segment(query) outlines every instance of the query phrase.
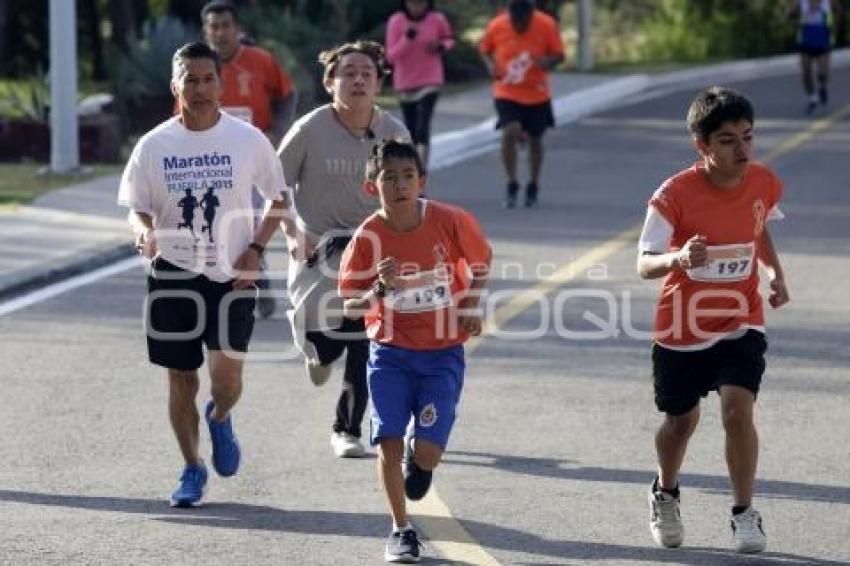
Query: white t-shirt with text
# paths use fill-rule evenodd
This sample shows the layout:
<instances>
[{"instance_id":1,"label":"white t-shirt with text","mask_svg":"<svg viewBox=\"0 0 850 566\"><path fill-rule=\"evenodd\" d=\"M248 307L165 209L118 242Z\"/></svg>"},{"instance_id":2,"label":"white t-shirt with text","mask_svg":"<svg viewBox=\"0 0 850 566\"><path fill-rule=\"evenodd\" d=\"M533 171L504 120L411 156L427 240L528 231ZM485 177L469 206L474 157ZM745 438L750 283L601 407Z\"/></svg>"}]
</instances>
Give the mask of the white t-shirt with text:
<instances>
[{"instance_id":1,"label":"white t-shirt with text","mask_svg":"<svg viewBox=\"0 0 850 566\"><path fill-rule=\"evenodd\" d=\"M195 131L185 128L178 117L171 118L143 136L134 149L122 176L118 199L119 204L138 212L151 215L156 232L159 254L165 260L183 269L204 275L214 281L225 282L234 278L233 265L254 237L255 225L251 195L253 186L267 199L277 201L287 189L279 159L265 135L253 126L222 112L217 123L207 130Z\"/></svg>"}]
</instances>

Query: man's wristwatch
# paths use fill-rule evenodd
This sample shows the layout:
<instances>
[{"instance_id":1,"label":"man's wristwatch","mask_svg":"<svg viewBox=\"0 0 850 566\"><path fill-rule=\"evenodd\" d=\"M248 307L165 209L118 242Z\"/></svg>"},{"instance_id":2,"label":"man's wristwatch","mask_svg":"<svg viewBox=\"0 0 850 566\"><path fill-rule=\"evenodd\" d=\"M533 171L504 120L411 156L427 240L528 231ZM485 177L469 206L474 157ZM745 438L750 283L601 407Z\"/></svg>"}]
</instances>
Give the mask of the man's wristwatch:
<instances>
[{"instance_id":1,"label":"man's wristwatch","mask_svg":"<svg viewBox=\"0 0 850 566\"><path fill-rule=\"evenodd\" d=\"M254 250L258 255L258 256L262 257L265 251L265 247L262 245L255 242L251 242L248 246L248 248Z\"/></svg>"},{"instance_id":2,"label":"man's wristwatch","mask_svg":"<svg viewBox=\"0 0 850 566\"><path fill-rule=\"evenodd\" d=\"M376 297L380 298L384 298L387 293L387 287L381 279L378 279L373 283L372 290Z\"/></svg>"}]
</instances>

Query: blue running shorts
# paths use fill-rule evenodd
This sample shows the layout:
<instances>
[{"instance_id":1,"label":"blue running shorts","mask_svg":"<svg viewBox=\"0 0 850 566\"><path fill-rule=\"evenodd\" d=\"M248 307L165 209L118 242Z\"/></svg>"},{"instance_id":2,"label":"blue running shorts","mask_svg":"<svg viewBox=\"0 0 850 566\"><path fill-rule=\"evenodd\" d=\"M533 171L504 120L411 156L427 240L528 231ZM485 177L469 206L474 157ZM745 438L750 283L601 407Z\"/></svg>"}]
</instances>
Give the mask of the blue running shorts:
<instances>
[{"instance_id":1,"label":"blue running shorts","mask_svg":"<svg viewBox=\"0 0 850 566\"><path fill-rule=\"evenodd\" d=\"M414 437L432 442L445 449L454 422L463 384L465 368L464 351L462 345L440 350L419 351L371 342L367 370L369 391L372 402L370 423L372 446L377 445L382 438L403 438L411 418L415 420Z\"/></svg>"}]
</instances>

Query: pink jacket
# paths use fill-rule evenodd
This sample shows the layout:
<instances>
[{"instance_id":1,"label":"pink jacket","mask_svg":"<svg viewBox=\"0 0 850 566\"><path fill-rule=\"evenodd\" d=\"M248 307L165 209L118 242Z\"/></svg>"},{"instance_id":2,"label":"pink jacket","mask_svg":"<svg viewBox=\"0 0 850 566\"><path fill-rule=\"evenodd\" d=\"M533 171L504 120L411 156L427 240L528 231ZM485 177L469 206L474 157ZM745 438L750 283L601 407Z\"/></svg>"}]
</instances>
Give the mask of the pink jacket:
<instances>
[{"instance_id":1,"label":"pink jacket","mask_svg":"<svg viewBox=\"0 0 850 566\"><path fill-rule=\"evenodd\" d=\"M428 51L427 42L438 41L443 51L451 49L454 45L453 33L449 22L441 12L431 10L419 21L410 20L403 11L395 12L388 21L386 43L388 60L393 66L393 86L396 91L406 91L428 86L438 86L444 84L444 75L441 52L435 53ZM411 26L418 32L412 41L406 35L406 31Z\"/></svg>"}]
</instances>

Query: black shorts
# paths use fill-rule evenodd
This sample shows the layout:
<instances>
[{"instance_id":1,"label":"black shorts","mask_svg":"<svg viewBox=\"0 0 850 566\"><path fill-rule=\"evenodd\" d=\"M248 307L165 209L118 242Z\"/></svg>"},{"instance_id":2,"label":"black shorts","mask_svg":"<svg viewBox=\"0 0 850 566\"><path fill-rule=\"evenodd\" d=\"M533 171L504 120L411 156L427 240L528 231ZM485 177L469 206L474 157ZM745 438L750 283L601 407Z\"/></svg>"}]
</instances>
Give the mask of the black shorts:
<instances>
[{"instance_id":1,"label":"black shorts","mask_svg":"<svg viewBox=\"0 0 850 566\"><path fill-rule=\"evenodd\" d=\"M145 325L149 357L151 363L171 369L182 370L197 370L204 361L203 344L210 350L246 352L253 329L256 288L236 291L232 288L232 282L220 283L182 269L158 257L153 263L151 274L148 278L148 296L145 308ZM221 308L227 309L223 315L219 312Z\"/></svg>"},{"instance_id":2,"label":"black shorts","mask_svg":"<svg viewBox=\"0 0 850 566\"><path fill-rule=\"evenodd\" d=\"M498 118L496 128L501 128L513 122L519 122L524 132L533 138L540 138L547 128L554 127L555 123L554 114L550 100L537 104L528 105L515 102L510 100L497 98L494 102Z\"/></svg>"},{"instance_id":3,"label":"black shorts","mask_svg":"<svg viewBox=\"0 0 850 566\"><path fill-rule=\"evenodd\" d=\"M440 93L435 91L428 94L418 100L412 101L404 101L400 102L403 118L406 126L409 132L413 143L426 145L430 144L431 130L431 123L436 104Z\"/></svg>"},{"instance_id":4,"label":"black shorts","mask_svg":"<svg viewBox=\"0 0 850 566\"><path fill-rule=\"evenodd\" d=\"M810 57L819 57L823 55L827 54L831 52L831 47L816 46L812 46L798 45L798 48L801 54L806 55Z\"/></svg>"},{"instance_id":5,"label":"black shorts","mask_svg":"<svg viewBox=\"0 0 850 566\"><path fill-rule=\"evenodd\" d=\"M721 385L734 385L744 387L757 395L765 368L766 337L761 332L750 329L740 338L720 341L708 349L696 351L679 351L666 348L656 343L652 345L652 356L655 399L658 410L674 416L685 414L697 405L701 397L706 397L711 390L718 390Z\"/></svg>"}]
</instances>

